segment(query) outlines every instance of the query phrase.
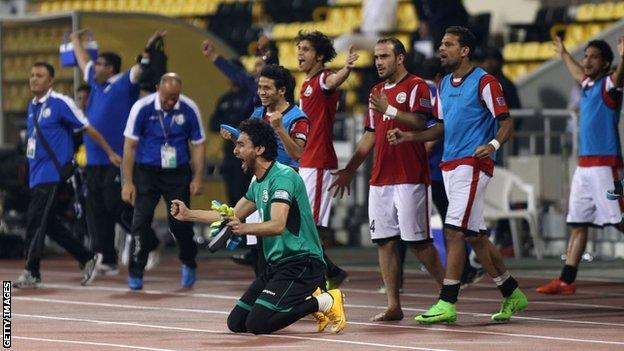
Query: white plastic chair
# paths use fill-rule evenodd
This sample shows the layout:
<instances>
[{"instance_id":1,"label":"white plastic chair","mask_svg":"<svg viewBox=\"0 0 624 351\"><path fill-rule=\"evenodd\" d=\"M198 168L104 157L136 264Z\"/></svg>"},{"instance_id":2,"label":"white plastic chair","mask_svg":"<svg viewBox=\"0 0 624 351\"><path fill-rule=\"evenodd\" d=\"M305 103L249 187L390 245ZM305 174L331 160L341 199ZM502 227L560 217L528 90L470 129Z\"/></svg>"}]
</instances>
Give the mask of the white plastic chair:
<instances>
[{"instance_id":1,"label":"white plastic chair","mask_svg":"<svg viewBox=\"0 0 624 351\"><path fill-rule=\"evenodd\" d=\"M538 259L542 259L544 251L544 243L538 230L538 215L535 191L533 185L527 183L518 176L507 169L500 167L495 167L494 172L494 176L489 182L486 193L484 215L486 221L495 221L501 219L509 219L515 257L517 257L522 254L519 232L518 220L527 220L530 234L532 238L536 255ZM521 190L526 196L527 207L523 209L512 209L510 205L511 203L511 195L514 188Z\"/></svg>"}]
</instances>

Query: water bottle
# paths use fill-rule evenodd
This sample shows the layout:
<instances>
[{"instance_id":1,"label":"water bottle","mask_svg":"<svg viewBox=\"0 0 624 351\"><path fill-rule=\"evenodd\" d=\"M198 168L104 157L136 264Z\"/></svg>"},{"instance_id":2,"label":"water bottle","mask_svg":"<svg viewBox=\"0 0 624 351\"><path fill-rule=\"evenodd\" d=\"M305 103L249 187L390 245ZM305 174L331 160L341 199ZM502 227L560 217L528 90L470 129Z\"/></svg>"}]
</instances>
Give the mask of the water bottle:
<instances>
[{"instance_id":1,"label":"water bottle","mask_svg":"<svg viewBox=\"0 0 624 351\"><path fill-rule=\"evenodd\" d=\"M242 240L242 236L236 235L232 235L232 236L228 241L226 245L226 247L228 250L232 250L236 249L239 244Z\"/></svg>"}]
</instances>

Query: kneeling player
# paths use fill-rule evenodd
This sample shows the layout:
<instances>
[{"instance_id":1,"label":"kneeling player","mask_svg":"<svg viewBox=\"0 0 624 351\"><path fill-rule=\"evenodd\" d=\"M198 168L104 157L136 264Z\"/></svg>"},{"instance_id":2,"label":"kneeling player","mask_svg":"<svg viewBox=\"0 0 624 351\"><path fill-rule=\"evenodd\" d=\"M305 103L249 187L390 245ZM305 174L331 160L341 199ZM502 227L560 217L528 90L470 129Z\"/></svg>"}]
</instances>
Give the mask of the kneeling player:
<instances>
[{"instance_id":1,"label":"kneeling player","mask_svg":"<svg viewBox=\"0 0 624 351\"><path fill-rule=\"evenodd\" d=\"M292 168L275 161L277 154L277 143L274 131L270 125L260 119L248 119L239 126L241 133L236 142L234 153L242 162L243 171L256 175L245 196L239 200L234 209L235 216L225 218L217 211L190 210L180 200L173 200L170 213L178 220L210 223L224 219L235 234L243 235L252 233L262 237L263 252L267 263L263 273L253 282L238 302L228 317L228 328L234 332L250 332L256 334L271 333L290 325L310 313L317 319L319 331L323 331L329 322L333 323L332 332L337 333L345 329L346 321L343 304L344 295L337 289L321 293L319 287L323 286L326 267L304 184L301 178ZM263 223L241 223L240 218L244 218L256 210L260 212Z\"/></svg>"}]
</instances>

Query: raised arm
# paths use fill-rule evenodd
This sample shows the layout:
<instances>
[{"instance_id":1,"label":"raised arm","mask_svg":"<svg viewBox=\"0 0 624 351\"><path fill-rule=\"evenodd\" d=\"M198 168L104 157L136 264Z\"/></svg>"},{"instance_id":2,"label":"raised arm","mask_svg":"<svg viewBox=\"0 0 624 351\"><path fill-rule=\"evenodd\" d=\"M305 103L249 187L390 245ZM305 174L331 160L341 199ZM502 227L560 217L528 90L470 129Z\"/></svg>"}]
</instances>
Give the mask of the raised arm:
<instances>
[{"instance_id":1,"label":"raised arm","mask_svg":"<svg viewBox=\"0 0 624 351\"><path fill-rule=\"evenodd\" d=\"M84 72L88 63L91 60L87 52L83 47L81 42L82 40L82 35L88 31L85 29L79 29L81 30L73 31L70 35L70 40L73 46L74 53L80 69Z\"/></svg>"},{"instance_id":2,"label":"raised arm","mask_svg":"<svg viewBox=\"0 0 624 351\"><path fill-rule=\"evenodd\" d=\"M201 48L202 54L211 60L219 71L223 74L234 84L249 91L254 92L258 89L254 78L243 69L234 66L219 53L211 40L203 40Z\"/></svg>"},{"instance_id":3,"label":"raised arm","mask_svg":"<svg viewBox=\"0 0 624 351\"><path fill-rule=\"evenodd\" d=\"M174 218L180 221L211 223L222 220L223 218L220 212L213 210L191 210L180 200L176 199L172 201L170 212ZM234 218L245 218L256 210L255 204L245 198L241 198L236 205L234 209L235 217L230 217L229 220L234 220Z\"/></svg>"},{"instance_id":4,"label":"raised arm","mask_svg":"<svg viewBox=\"0 0 624 351\"><path fill-rule=\"evenodd\" d=\"M346 61L345 66L336 72L330 75L325 79L325 83L328 90L333 90L337 89L340 85L346 81L351 72L355 65L355 61L360 57L354 50L351 45Z\"/></svg>"},{"instance_id":5,"label":"raised arm","mask_svg":"<svg viewBox=\"0 0 624 351\"><path fill-rule=\"evenodd\" d=\"M377 111L383 113L391 118L392 118L415 129L420 130L424 129L429 116L423 113L415 112L410 112L399 110L389 104L388 100L386 95L377 91L371 94L369 100L373 108Z\"/></svg>"},{"instance_id":6,"label":"raised arm","mask_svg":"<svg viewBox=\"0 0 624 351\"><path fill-rule=\"evenodd\" d=\"M270 123L271 125L282 142L285 150L289 157L296 160L300 159L304 151L306 142L304 140L292 138L290 134L290 131L286 130L283 124L283 116L280 112L276 111L270 116Z\"/></svg>"},{"instance_id":7,"label":"raised arm","mask_svg":"<svg viewBox=\"0 0 624 351\"><path fill-rule=\"evenodd\" d=\"M611 77L615 87L618 88L622 88L624 84L624 37L619 37L617 46L618 50L618 54L620 59L620 61L617 66L615 71L612 73Z\"/></svg>"},{"instance_id":8,"label":"raised arm","mask_svg":"<svg viewBox=\"0 0 624 351\"><path fill-rule=\"evenodd\" d=\"M230 226L235 234L240 235L252 234L258 236L270 236L281 235L286 227L286 224L290 207L289 204L281 202L273 202L271 205L271 215L270 220L259 223L241 223L238 216L229 218L228 226Z\"/></svg>"},{"instance_id":9,"label":"raised arm","mask_svg":"<svg viewBox=\"0 0 624 351\"><path fill-rule=\"evenodd\" d=\"M579 84L582 83L584 76L583 67L570 55L560 37L556 35L553 41L553 47L555 51L565 63L567 68L574 80L578 82Z\"/></svg>"}]
</instances>

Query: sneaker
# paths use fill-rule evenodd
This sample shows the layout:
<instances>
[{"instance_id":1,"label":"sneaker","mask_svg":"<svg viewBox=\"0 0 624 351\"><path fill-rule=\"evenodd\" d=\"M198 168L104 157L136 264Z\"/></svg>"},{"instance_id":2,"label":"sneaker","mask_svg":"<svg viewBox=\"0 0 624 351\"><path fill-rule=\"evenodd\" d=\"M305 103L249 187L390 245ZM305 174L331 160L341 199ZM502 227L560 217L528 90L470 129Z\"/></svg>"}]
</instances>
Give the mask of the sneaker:
<instances>
[{"instance_id":1,"label":"sneaker","mask_svg":"<svg viewBox=\"0 0 624 351\"><path fill-rule=\"evenodd\" d=\"M575 293L576 287L575 282L568 284L559 279L555 279L550 282L544 285L540 286L536 289L537 292L543 294L554 294L571 295Z\"/></svg>"},{"instance_id":2,"label":"sneaker","mask_svg":"<svg viewBox=\"0 0 624 351\"><path fill-rule=\"evenodd\" d=\"M330 323L330 319L323 313L319 311L320 312L314 312L312 315L316 321L317 323L317 331L319 332L323 332L329 324ZM319 296L322 292L320 288L318 288L313 292L312 296L317 297L315 296Z\"/></svg>"},{"instance_id":3,"label":"sneaker","mask_svg":"<svg viewBox=\"0 0 624 351\"><path fill-rule=\"evenodd\" d=\"M333 300L332 306L329 311L325 312L325 314L333 324L331 331L333 333L339 333L343 331L346 326L347 321L345 312L344 307L344 294L338 289L334 289L326 292L332 296Z\"/></svg>"},{"instance_id":4,"label":"sneaker","mask_svg":"<svg viewBox=\"0 0 624 351\"><path fill-rule=\"evenodd\" d=\"M346 280L347 280L348 274L347 272L339 268L338 269L338 273L330 277L327 277L326 285L326 289L331 290L338 289L342 283Z\"/></svg>"},{"instance_id":5,"label":"sneaker","mask_svg":"<svg viewBox=\"0 0 624 351\"><path fill-rule=\"evenodd\" d=\"M147 271L154 269L159 264L160 260L160 251L159 247L157 247L149 253L147 262L145 268L146 272Z\"/></svg>"},{"instance_id":6,"label":"sneaker","mask_svg":"<svg viewBox=\"0 0 624 351\"><path fill-rule=\"evenodd\" d=\"M29 270L24 270L17 279L12 285L14 288L23 289L33 289L38 288L42 286L41 278L33 276Z\"/></svg>"},{"instance_id":7,"label":"sneaker","mask_svg":"<svg viewBox=\"0 0 624 351\"><path fill-rule=\"evenodd\" d=\"M438 302L434 305L426 312L414 318L420 324L452 323L456 322L457 316L455 304L442 300L438 300Z\"/></svg>"},{"instance_id":8,"label":"sneaker","mask_svg":"<svg viewBox=\"0 0 624 351\"><path fill-rule=\"evenodd\" d=\"M528 305L528 301L526 297L522 291L518 288L516 288L511 295L504 299L503 303L499 312L491 316L492 320L501 322L510 320L511 316L516 313L524 310Z\"/></svg>"},{"instance_id":9,"label":"sneaker","mask_svg":"<svg viewBox=\"0 0 624 351\"><path fill-rule=\"evenodd\" d=\"M381 294L386 294L386 289L385 285L381 285L377 290L378 293ZM404 291L402 287L399 288L399 292L401 295Z\"/></svg>"},{"instance_id":10,"label":"sneaker","mask_svg":"<svg viewBox=\"0 0 624 351\"><path fill-rule=\"evenodd\" d=\"M101 265L102 255L97 252L90 260L85 263L84 268L82 272L83 276L80 283L83 286L90 284L97 275L96 266Z\"/></svg>"},{"instance_id":11,"label":"sneaker","mask_svg":"<svg viewBox=\"0 0 624 351\"><path fill-rule=\"evenodd\" d=\"M183 288L189 288L193 286L196 281L196 269L190 267L186 265L182 265L181 284Z\"/></svg>"},{"instance_id":12,"label":"sneaker","mask_svg":"<svg viewBox=\"0 0 624 351\"><path fill-rule=\"evenodd\" d=\"M119 274L118 264L106 264L102 263L98 265L97 265L96 269L98 273L98 275L107 276L115 276Z\"/></svg>"},{"instance_id":13,"label":"sneaker","mask_svg":"<svg viewBox=\"0 0 624 351\"><path fill-rule=\"evenodd\" d=\"M141 290L143 287L143 278L133 277L129 277L128 280L128 287L132 290Z\"/></svg>"}]
</instances>

